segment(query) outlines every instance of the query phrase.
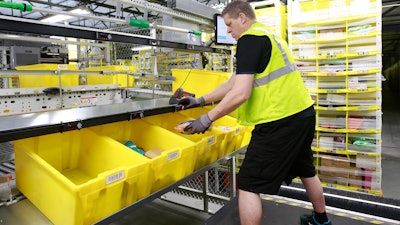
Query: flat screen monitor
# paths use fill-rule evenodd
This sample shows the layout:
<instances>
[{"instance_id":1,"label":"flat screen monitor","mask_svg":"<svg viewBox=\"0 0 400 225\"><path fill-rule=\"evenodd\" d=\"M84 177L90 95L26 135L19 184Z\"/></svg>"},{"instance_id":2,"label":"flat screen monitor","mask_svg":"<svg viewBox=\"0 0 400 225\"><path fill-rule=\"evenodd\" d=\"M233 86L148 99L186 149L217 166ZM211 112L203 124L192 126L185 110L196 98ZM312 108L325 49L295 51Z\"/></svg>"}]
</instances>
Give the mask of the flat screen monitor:
<instances>
[{"instance_id":1,"label":"flat screen monitor","mask_svg":"<svg viewBox=\"0 0 400 225\"><path fill-rule=\"evenodd\" d=\"M236 40L227 32L227 27L221 14L216 14L214 15L215 31L215 44L220 45L234 45L236 44Z\"/></svg>"}]
</instances>

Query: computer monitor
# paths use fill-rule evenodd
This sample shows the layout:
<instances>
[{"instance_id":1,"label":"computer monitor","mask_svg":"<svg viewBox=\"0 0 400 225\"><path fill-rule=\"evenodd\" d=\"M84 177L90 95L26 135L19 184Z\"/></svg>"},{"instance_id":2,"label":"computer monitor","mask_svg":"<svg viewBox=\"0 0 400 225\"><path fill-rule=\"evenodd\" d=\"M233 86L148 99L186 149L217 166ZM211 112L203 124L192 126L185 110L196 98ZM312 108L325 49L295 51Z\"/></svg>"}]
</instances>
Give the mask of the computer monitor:
<instances>
[{"instance_id":1,"label":"computer monitor","mask_svg":"<svg viewBox=\"0 0 400 225\"><path fill-rule=\"evenodd\" d=\"M216 14L214 15L215 31L215 44L220 45L234 45L236 44L236 40L227 32L227 27L221 14Z\"/></svg>"}]
</instances>

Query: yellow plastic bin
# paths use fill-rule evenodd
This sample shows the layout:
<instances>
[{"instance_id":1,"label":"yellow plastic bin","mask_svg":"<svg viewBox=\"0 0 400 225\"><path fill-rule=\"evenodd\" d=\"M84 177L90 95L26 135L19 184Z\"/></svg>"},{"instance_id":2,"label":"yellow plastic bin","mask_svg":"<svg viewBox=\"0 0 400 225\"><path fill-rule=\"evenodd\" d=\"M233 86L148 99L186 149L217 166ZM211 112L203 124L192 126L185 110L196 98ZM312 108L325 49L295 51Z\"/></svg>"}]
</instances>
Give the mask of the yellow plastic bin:
<instances>
[{"instance_id":1,"label":"yellow plastic bin","mask_svg":"<svg viewBox=\"0 0 400 225\"><path fill-rule=\"evenodd\" d=\"M59 225L82 225L90 224L103 218L144 197L150 193L150 184L148 180L149 164L141 155L133 154L131 151L110 138L100 136L87 129L71 131L18 140L14 142L16 167L17 187L52 223Z\"/></svg>"},{"instance_id":2,"label":"yellow plastic bin","mask_svg":"<svg viewBox=\"0 0 400 225\"><path fill-rule=\"evenodd\" d=\"M106 71L119 72L123 72L125 73L117 74L88 74L87 77L87 84L120 84L122 88L123 87L133 87L134 85L134 76L126 74L129 72L135 72L137 67L133 66L101 66L99 67L90 67L85 69L85 70L90 71Z\"/></svg>"},{"instance_id":3,"label":"yellow plastic bin","mask_svg":"<svg viewBox=\"0 0 400 225\"><path fill-rule=\"evenodd\" d=\"M223 157L240 148L239 142L241 143L245 134L246 127L239 124L236 119L230 116L224 116L213 122L213 128L218 129L226 133L225 138L221 146L219 158ZM196 118L206 113L211 110L215 106L206 106L202 107L194 108L178 112L181 114L191 117Z\"/></svg>"},{"instance_id":4,"label":"yellow plastic bin","mask_svg":"<svg viewBox=\"0 0 400 225\"><path fill-rule=\"evenodd\" d=\"M220 154L221 145L225 137L225 133L217 129L212 129L209 131L207 131L203 134L194 134L194 135L178 133L174 128L178 124L185 121L194 119L178 113L166 113L158 115L146 117L142 119L148 122L169 130L186 139L196 143L196 150L197 158L195 166L196 170L216 161Z\"/></svg>"},{"instance_id":5,"label":"yellow plastic bin","mask_svg":"<svg viewBox=\"0 0 400 225\"><path fill-rule=\"evenodd\" d=\"M59 80L60 82L59 76L61 76L61 86L75 86L79 85L79 69L76 65L72 64L36 64L34 65L20 66L16 67L16 70L24 71L29 70L42 70L48 72L47 74L19 75L19 83L21 88L46 87L56 87L60 86ZM61 74L61 75L53 73L54 74L49 74L53 71L78 71L77 74Z\"/></svg>"},{"instance_id":6,"label":"yellow plastic bin","mask_svg":"<svg viewBox=\"0 0 400 225\"><path fill-rule=\"evenodd\" d=\"M180 87L181 87L186 91L193 93L198 97L202 96L207 93L212 91L218 86L224 82L229 80L231 73L225 72L220 72L204 70L184 69L172 69L172 75L176 80L172 84L172 88L174 91ZM204 83L205 79L207 81L207 85L198 85Z\"/></svg>"},{"instance_id":7,"label":"yellow plastic bin","mask_svg":"<svg viewBox=\"0 0 400 225\"><path fill-rule=\"evenodd\" d=\"M161 154L153 158L149 158L141 155L150 164L151 190L153 192L177 181L190 174L194 171L194 164L196 160L195 147L195 143L162 128L145 122L139 119L119 122L97 126L90 128L97 133L103 135L110 137L123 145L126 141L131 141L135 143L138 148L147 152L148 151L156 148L162 150ZM131 150L134 154L140 154L135 152Z\"/></svg>"}]
</instances>

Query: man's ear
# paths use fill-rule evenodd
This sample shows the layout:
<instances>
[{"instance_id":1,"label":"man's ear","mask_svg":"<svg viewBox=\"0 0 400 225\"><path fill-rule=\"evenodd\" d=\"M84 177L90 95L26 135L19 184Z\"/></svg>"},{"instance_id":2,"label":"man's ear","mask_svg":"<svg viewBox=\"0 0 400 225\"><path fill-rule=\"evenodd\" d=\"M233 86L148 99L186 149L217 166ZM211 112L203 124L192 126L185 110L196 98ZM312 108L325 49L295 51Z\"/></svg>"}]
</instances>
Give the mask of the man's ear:
<instances>
[{"instance_id":1,"label":"man's ear","mask_svg":"<svg viewBox=\"0 0 400 225\"><path fill-rule=\"evenodd\" d=\"M239 16L241 24L245 24L247 21L247 16L243 13L239 13Z\"/></svg>"}]
</instances>

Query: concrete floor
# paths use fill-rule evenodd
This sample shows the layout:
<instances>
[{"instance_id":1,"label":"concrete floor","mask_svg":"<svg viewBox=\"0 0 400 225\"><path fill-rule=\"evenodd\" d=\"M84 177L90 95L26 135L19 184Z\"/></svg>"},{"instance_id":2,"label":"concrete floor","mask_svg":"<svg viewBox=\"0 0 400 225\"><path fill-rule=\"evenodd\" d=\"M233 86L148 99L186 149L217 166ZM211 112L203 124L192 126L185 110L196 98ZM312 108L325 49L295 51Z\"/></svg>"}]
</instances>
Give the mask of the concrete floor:
<instances>
[{"instance_id":1,"label":"concrete floor","mask_svg":"<svg viewBox=\"0 0 400 225\"><path fill-rule=\"evenodd\" d=\"M382 179L382 186L384 197L389 198L400 199L400 179L397 177L400 170L400 98L399 94L392 93L388 89L384 88L383 95L383 109L382 144L382 168L383 172ZM160 225L168 225L172 224L177 225L199 225L204 223L211 215L207 213L201 212L158 199L149 203L132 213L111 224L114 225L126 225L130 224L141 225L151 225L155 224ZM0 207L0 224L6 224L11 225L18 224L33 225L31 224L50 225L52 224L26 199L16 204L9 206Z\"/></svg>"}]
</instances>

